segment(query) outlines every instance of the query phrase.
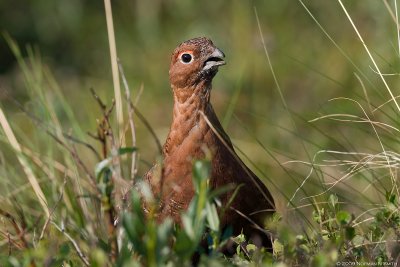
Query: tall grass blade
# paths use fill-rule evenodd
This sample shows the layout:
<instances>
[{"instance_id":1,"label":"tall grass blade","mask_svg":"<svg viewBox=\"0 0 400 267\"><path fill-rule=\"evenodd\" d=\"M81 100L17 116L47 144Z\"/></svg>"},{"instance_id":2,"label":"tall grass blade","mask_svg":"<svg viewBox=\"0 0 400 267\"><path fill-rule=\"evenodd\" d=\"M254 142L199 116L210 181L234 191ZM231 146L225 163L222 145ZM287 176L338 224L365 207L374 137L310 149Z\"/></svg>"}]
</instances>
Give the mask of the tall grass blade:
<instances>
[{"instance_id":1,"label":"tall grass blade","mask_svg":"<svg viewBox=\"0 0 400 267\"><path fill-rule=\"evenodd\" d=\"M47 203L46 197L45 197L36 177L35 176L26 159L23 155L21 147L16 138L10 126L2 109L0 107L0 123L7 138L9 142L13 149L17 152L17 156L18 160L22 166L25 173L43 209L46 214L47 219L50 215L50 212Z\"/></svg>"},{"instance_id":2,"label":"tall grass blade","mask_svg":"<svg viewBox=\"0 0 400 267\"><path fill-rule=\"evenodd\" d=\"M369 50L360 33L359 32L347 10L343 4L341 0L337 0L342 8L352 26L358 37L365 49L375 68L383 82L398 110L399 111L400 111L400 107L388 84L385 79L376 62Z\"/></svg>"}]
</instances>

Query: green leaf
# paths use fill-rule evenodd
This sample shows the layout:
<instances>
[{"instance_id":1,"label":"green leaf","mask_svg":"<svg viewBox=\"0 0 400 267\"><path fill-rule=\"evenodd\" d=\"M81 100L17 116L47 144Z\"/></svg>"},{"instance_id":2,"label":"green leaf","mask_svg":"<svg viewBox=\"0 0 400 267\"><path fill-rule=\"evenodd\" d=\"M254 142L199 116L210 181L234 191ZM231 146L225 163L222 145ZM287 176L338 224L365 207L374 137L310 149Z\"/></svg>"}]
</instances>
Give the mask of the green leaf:
<instances>
[{"instance_id":1,"label":"green leaf","mask_svg":"<svg viewBox=\"0 0 400 267\"><path fill-rule=\"evenodd\" d=\"M144 217L142 204L141 199L141 195L136 189L132 189L131 196L132 209L135 215L135 216L140 218L140 220L144 221Z\"/></svg>"},{"instance_id":2,"label":"green leaf","mask_svg":"<svg viewBox=\"0 0 400 267\"><path fill-rule=\"evenodd\" d=\"M345 232L345 238L348 240L352 240L355 236L355 229L356 228L352 227L348 226L350 227L346 227Z\"/></svg>"},{"instance_id":3,"label":"green leaf","mask_svg":"<svg viewBox=\"0 0 400 267\"><path fill-rule=\"evenodd\" d=\"M65 243L61 245L59 249L59 256L63 258L66 258L68 255L70 251L70 248L68 243Z\"/></svg>"},{"instance_id":4,"label":"green leaf","mask_svg":"<svg viewBox=\"0 0 400 267\"><path fill-rule=\"evenodd\" d=\"M324 254L323 253L319 253L312 259L311 266L314 267L326 267L330 266L328 261L328 257Z\"/></svg>"},{"instance_id":5,"label":"green leaf","mask_svg":"<svg viewBox=\"0 0 400 267\"><path fill-rule=\"evenodd\" d=\"M308 245L306 244L302 244L298 247L302 250L303 250L304 253L309 254L310 254L311 251Z\"/></svg>"},{"instance_id":6,"label":"green leaf","mask_svg":"<svg viewBox=\"0 0 400 267\"><path fill-rule=\"evenodd\" d=\"M229 192L234 189L238 187L241 187L241 185L237 186L234 184L230 184L226 185L213 189L213 191L209 193L209 198L212 199L213 199L227 192ZM228 204L227 206L229 206Z\"/></svg>"},{"instance_id":7,"label":"green leaf","mask_svg":"<svg viewBox=\"0 0 400 267\"><path fill-rule=\"evenodd\" d=\"M237 236L233 238L232 238L235 243L240 244L246 241L246 239L243 233L242 233Z\"/></svg>"},{"instance_id":8,"label":"green leaf","mask_svg":"<svg viewBox=\"0 0 400 267\"><path fill-rule=\"evenodd\" d=\"M98 163L95 168L95 176L99 181L100 177L105 170L106 169L108 169L111 163L111 158L107 158Z\"/></svg>"},{"instance_id":9,"label":"green leaf","mask_svg":"<svg viewBox=\"0 0 400 267\"><path fill-rule=\"evenodd\" d=\"M246 241L246 239L243 233L241 233L241 234L237 236L232 238L232 239L235 243L239 245L240 244L241 244ZM237 246L236 250L236 254L238 254L238 256L241 252L241 246Z\"/></svg>"},{"instance_id":10,"label":"green leaf","mask_svg":"<svg viewBox=\"0 0 400 267\"><path fill-rule=\"evenodd\" d=\"M296 238L297 243L300 244L306 244L307 242L307 240L304 235L297 235Z\"/></svg>"},{"instance_id":11,"label":"green leaf","mask_svg":"<svg viewBox=\"0 0 400 267\"><path fill-rule=\"evenodd\" d=\"M348 224L351 220L351 214L345 211L339 211L336 216L337 221L341 224L344 225Z\"/></svg>"},{"instance_id":12,"label":"green leaf","mask_svg":"<svg viewBox=\"0 0 400 267\"><path fill-rule=\"evenodd\" d=\"M109 157L101 161L96 165L95 170L95 176L98 180L99 179L103 172L107 169L109 169L112 162L112 157ZM134 152L138 150L134 147L124 147L118 149L118 155L122 155Z\"/></svg>"},{"instance_id":13,"label":"green leaf","mask_svg":"<svg viewBox=\"0 0 400 267\"><path fill-rule=\"evenodd\" d=\"M332 208L335 209L336 206L338 202L338 198L335 194L331 194L329 197L329 203Z\"/></svg>"},{"instance_id":14,"label":"green leaf","mask_svg":"<svg viewBox=\"0 0 400 267\"><path fill-rule=\"evenodd\" d=\"M248 244L246 247L247 251L250 252L256 251L257 248L256 245L252 244Z\"/></svg>"},{"instance_id":15,"label":"green leaf","mask_svg":"<svg viewBox=\"0 0 400 267\"><path fill-rule=\"evenodd\" d=\"M396 195L391 193L392 192L386 192L386 198L387 202L394 204L396 204Z\"/></svg>"},{"instance_id":16,"label":"green leaf","mask_svg":"<svg viewBox=\"0 0 400 267\"><path fill-rule=\"evenodd\" d=\"M195 238L195 230L193 228L193 221L189 215L183 214L181 217L183 228L188 237L192 240L196 239Z\"/></svg>"},{"instance_id":17,"label":"green leaf","mask_svg":"<svg viewBox=\"0 0 400 267\"><path fill-rule=\"evenodd\" d=\"M119 148L118 151L118 155L130 154L137 151L137 148L135 147L121 147L123 148Z\"/></svg>"},{"instance_id":18,"label":"green leaf","mask_svg":"<svg viewBox=\"0 0 400 267\"><path fill-rule=\"evenodd\" d=\"M273 246L273 248L274 254L279 255L283 253L284 251L284 247L282 243L277 239L275 239L272 246Z\"/></svg>"},{"instance_id":19,"label":"green leaf","mask_svg":"<svg viewBox=\"0 0 400 267\"><path fill-rule=\"evenodd\" d=\"M122 223L125 230L128 238L129 240L132 244L134 248L134 250L143 255L146 253L145 247L143 243L143 239L145 231L144 221L139 221L137 217L129 213L130 214L125 214L122 219Z\"/></svg>"},{"instance_id":20,"label":"green leaf","mask_svg":"<svg viewBox=\"0 0 400 267\"><path fill-rule=\"evenodd\" d=\"M174 248L174 249L176 253L180 258L182 261L186 258L190 258L195 249L196 249L197 245L191 240L183 229L179 230L176 236L176 242Z\"/></svg>"},{"instance_id":21,"label":"green leaf","mask_svg":"<svg viewBox=\"0 0 400 267\"><path fill-rule=\"evenodd\" d=\"M321 210L313 210L312 212L312 216L313 220L317 223L321 223L322 221L322 216L324 212L324 211L323 207Z\"/></svg>"},{"instance_id":22,"label":"green leaf","mask_svg":"<svg viewBox=\"0 0 400 267\"><path fill-rule=\"evenodd\" d=\"M97 248L98 249L91 250L90 255L90 260L91 266L96 267L106 266L107 262L107 254L103 251Z\"/></svg>"},{"instance_id":23,"label":"green leaf","mask_svg":"<svg viewBox=\"0 0 400 267\"><path fill-rule=\"evenodd\" d=\"M211 167L210 162L201 160L195 161L193 168L194 180L199 184L203 181L208 179L210 175L210 173Z\"/></svg>"},{"instance_id":24,"label":"green leaf","mask_svg":"<svg viewBox=\"0 0 400 267\"><path fill-rule=\"evenodd\" d=\"M143 244L143 239L148 229L142 208L140 194L134 189L132 189L131 197L132 209L133 213L127 213L123 214L122 219L122 224L129 240L133 245L135 250L142 254L146 253L145 251L145 247Z\"/></svg>"},{"instance_id":25,"label":"green leaf","mask_svg":"<svg viewBox=\"0 0 400 267\"><path fill-rule=\"evenodd\" d=\"M221 238L222 243L223 242L231 238L233 234L233 230L232 226L227 226L229 227L225 227L225 228L220 238Z\"/></svg>"},{"instance_id":26,"label":"green leaf","mask_svg":"<svg viewBox=\"0 0 400 267\"><path fill-rule=\"evenodd\" d=\"M321 235L323 240L329 240L329 231L328 231L324 229L321 230Z\"/></svg>"},{"instance_id":27,"label":"green leaf","mask_svg":"<svg viewBox=\"0 0 400 267\"><path fill-rule=\"evenodd\" d=\"M390 202L386 204L386 207L390 212L391 213L393 213L397 211L397 206ZM391 218L392 214L390 216Z\"/></svg>"},{"instance_id":28,"label":"green leaf","mask_svg":"<svg viewBox=\"0 0 400 267\"><path fill-rule=\"evenodd\" d=\"M168 241L171 235L171 233L173 229L173 222L171 218L168 218L164 220L163 223L158 226L157 231L157 235L160 247L168 246Z\"/></svg>"},{"instance_id":29,"label":"green leaf","mask_svg":"<svg viewBox=\"0 0 400 267\"><path fill-rule=\"evenodd\" d=\"M217 211L215 204L211 204L208 202L207 201L206 207L207 215L206 215L208 226L211 230L216 232L219 231L220 223L219 217Z\"/></svg>"}]
</instances>

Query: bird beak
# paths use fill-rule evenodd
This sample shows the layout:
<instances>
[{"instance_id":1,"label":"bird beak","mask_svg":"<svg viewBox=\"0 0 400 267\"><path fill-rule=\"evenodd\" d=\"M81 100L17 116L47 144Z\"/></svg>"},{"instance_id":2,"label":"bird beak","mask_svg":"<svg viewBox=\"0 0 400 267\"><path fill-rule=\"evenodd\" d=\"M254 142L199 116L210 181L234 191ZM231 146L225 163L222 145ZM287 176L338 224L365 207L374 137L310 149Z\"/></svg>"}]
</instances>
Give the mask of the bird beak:
<instances>
[{"instance_id":1,"label":"bird beak","mask_svg":"<svg viewBox=\"0 0 400 267\"><path fill-rule=\"evenodd\" d=\"M224 60L225 55L220 49L216 48L215 49L212 54L210 54L204 64L203 70L207 70L212 68L215 67L221 66L226 64L226 62Z\"/></svg>"}]
</instances>

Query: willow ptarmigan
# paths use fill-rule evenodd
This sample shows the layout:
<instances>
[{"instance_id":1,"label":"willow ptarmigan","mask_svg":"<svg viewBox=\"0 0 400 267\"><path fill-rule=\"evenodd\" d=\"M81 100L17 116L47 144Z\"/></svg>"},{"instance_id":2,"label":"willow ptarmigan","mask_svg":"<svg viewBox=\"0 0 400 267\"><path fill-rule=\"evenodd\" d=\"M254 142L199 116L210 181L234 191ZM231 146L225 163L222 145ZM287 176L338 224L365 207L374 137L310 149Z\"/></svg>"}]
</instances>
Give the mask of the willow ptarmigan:
<instances>
[{"instance_id":1,"label":"willow ptarmigan","mask_svg":"<svg viewBox=\"0 0 400 267\"><path fill-rule=\"evenodd\" d=\"M155 174L155 168L151 169L145 176L154 194L160 196L161 204L158 219L162 220L166 217L171 217L176 223L180 223L180 213L187 208L194 195L194 190L192 182L192 164L197 159L204 159L207 153L211 153L211 168L210 187L213 189L232 184L236 187L240 186L238 192L220 219L223 226L232 226L234 236L242 232L257 245L270 246L270 237L262 230L264 219L272 214L275 209L274 200L266 187L254 173L244 165L235 152L230 139L222 127L210 102L210 95L212 87L212 81L220 66L225 65L224 53L214 45L212 41L207 38L201 37L188 40L179 45L172 54L169 75L174 98L173 119L168 136L163 148L163 177ZM218 197L224 205L228 204L235 189Z\"/></svg>"}]
</instances>

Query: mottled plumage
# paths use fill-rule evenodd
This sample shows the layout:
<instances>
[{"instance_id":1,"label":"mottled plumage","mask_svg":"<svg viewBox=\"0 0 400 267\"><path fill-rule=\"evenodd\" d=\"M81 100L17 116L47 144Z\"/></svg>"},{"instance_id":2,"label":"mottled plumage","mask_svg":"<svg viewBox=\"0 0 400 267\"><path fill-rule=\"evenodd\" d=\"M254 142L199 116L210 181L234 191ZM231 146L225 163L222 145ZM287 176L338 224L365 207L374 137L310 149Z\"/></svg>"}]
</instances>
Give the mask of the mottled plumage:
<instances>
[{"instance_id":1,"label":"mottled plumage","mask_svg":"<svg viewBox=\"0 0 400 267\"><path fill-rule=\"evenodd\" d=\"M222 225L232 226L235 236L242 231L256 242L270 245L267 235L255 227L249 220L250 219L262 228L265 217L271 215L275 209L273 198L265 186L251 170L247 168L235 153L231 141L223 129L216 115L210 102L211 83L220 66L225 64L224 55L209 39L203 37L189 40L179 45L172 54L169 76L174 98L173 119L168 137L163 149L163 168L162 183L159 176L154 173L156 168L151 169L146 177L155 195L160 195L162 205L158 216L161 221L168 216L180 224L180 212L187 208L194 194L194 190L192 182L192 165L195 159L205 159L205 153L212 153L212 167L210 183L211 188L218 188L230 184L241 186L235 198L221 219ZM227 203L234 191L234 190L219 197L223 204ZM219 134L215 133L207 123L202 114L205 115ZM161 193L161 183L163 187Z\"/></svg>"}]
</instances>

